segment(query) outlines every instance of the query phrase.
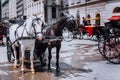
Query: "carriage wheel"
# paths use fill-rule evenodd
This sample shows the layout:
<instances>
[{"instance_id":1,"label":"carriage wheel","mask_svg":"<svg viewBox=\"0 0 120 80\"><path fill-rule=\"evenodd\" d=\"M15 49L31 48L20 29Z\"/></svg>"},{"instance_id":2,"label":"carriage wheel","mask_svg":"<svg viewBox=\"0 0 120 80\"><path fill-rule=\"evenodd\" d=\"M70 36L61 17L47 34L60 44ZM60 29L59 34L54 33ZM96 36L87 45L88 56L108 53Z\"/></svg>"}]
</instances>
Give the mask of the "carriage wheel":
<instances>
[{"instance_id":1,"label":"carriage wheel","mask_svg":"<svg viewBox=\"0 0 120 80\"><path fill-rule=\"evenodd\" d=\"M74 34L66 30L63 34L63 39L68 42L72 41L73 39Z\"/></svg>"},{"instance_id":2,"label":"carriage wheel","mask_svg":"<svg viewBox=\"0 0 120 80\"><path fill-rule=\"evenodd\" d=\"M102 36L101 35L98 41L98 49L101 55L104 56L105 56L103 51L104 49L104 37Z\"/></svg>"},{"instance_id":3,"label":"carriage wheel","mask_svg":"<svg viewBox=\"0 0 120 80\"><path fill-rule=\"evenodd\" d=\"M120 38L119 40L120 37L113 36L111 37L106 41L105 45L104 54L106 58L110 63L119 64L120 64Z\"/></svg>"}]
</instances>

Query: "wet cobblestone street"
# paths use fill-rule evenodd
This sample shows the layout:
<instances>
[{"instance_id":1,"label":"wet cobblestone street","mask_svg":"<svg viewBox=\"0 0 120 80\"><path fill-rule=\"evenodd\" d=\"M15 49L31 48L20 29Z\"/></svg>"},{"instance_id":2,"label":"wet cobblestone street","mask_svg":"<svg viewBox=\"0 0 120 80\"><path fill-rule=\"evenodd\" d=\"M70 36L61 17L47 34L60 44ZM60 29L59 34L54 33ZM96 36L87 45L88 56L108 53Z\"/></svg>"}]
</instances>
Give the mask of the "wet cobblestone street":
<instances>
[{"instance_id":1,"label":"wet cobblestone street","mask_svg":"<svg viewBox=\"0 0 120 80\"><path fill-rule=\"evenodd\" d=\"M43 67L41 66L39 62L35 62L34 65L35 63L35 71L36 71L35 75L32 75L30 71L30 63L26 62L25 65L26 69L25 67L25 72L24 74L20 73L20 67L16 69L13 69L13 63L3 62L5 63L0 63L0 80L67 80L67 77L70 80L74 80L71 78L76 77L76 78L78 77L85 77L80 74L83 73L88 73L88 74L92 72L93 72L93 70L89 68L87 69L84 67L90 62L95 62L104 61L103 57L99 54L97 47L97 42L93 42L89 44L85 44L83 43L79 40L73 40L71 43L65 42L62 43L62 47L60 53L60 64L61 72L57 73L55 69L56 65L55 64L56 58L55 51L53 48L52 54L53 58L52 56L52 65L51 63L52 68L52 72L48 72L47 70L47 66ZM80 80L79 78L77 79ZM92 44L93 43L95 44Z\"/></svg>"}]
</instances>

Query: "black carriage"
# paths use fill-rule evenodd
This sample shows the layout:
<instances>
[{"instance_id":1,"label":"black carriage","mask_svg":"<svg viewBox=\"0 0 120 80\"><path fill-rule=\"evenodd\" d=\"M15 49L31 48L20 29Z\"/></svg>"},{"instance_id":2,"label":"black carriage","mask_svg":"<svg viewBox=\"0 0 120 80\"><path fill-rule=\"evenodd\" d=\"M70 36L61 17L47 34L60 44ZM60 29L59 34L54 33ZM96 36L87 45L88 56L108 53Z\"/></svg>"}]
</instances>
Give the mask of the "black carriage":
<instances>
[{"instance_id":1,"label":"black carriage","mask_svg":"<svg viewBox=\"0 0 120 80\"><path fill-rule=\"evenodd\" d=\"M120 29L120 16L113 16L107 20L111 20L110 21L106 23L107 24L105 25L109 27L109 31L110 33L106 35L106 34L101 37L98 43L98 48L100 52L109 62L117 64L120 63L120 31L119 33Z\"/></svg>"}]
</instances>

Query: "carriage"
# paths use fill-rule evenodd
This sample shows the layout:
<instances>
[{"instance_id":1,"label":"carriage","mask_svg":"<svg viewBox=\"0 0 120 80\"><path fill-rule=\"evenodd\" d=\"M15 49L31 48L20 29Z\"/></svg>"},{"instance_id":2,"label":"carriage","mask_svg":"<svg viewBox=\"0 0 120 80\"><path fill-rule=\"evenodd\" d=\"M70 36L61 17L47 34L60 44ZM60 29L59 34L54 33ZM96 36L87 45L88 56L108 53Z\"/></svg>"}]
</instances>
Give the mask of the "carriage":
<instances>
[{"instance_id":1,"label":"carriage","mask_svg":"<svg viewBox=\"0 0 120 80\"><path fill-rule=\"evenodd\" d=\"M77 33L77 34L79 38L80 39L84 39L97 40L101 37L100 36L104 34L104 30L105 26L93 25L87 25L85 26L81 25L80 24L79 29Z\"/></svg>"},{"instance_id":2,"label":"carriage","mask_svg":"<svg viewBox=\"0 0 120 80\"><path fill-rule=\"evenodd\" d=\"M112 17L107 20L111 20L108 22L107 22L105 26L109 28L109 32L105 32L108 33L102 36L101 37L98 42L98 47L100 54L106 58L109 62L116 64L120 63L120 31L119 33L120 29L120 16L112 16Z\"/></svg>"}]
</instances>

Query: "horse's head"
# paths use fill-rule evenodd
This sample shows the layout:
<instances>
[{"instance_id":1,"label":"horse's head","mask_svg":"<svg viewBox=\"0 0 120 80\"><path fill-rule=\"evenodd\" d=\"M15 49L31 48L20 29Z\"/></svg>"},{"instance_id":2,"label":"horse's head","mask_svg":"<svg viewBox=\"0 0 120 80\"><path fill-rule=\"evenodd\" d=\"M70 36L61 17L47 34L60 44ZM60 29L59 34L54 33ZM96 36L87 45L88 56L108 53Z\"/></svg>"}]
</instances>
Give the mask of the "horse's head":
<instances>
[{"instance_id":1,"label":"horse's head","mask_svg":"<svg viewBox=\"0 0 120 80\"><path fill-rule=\"evenodd\" d=\"M39 18L36 17L32 19L32 24L34 31L35 35L38 40L42 40L43 37L42 32L42 27L43 21Z\"/></svg>"},{"instance_id":2,"label":"horse's head","mask_svg":"<svg viewBox=\"0 0 120 80\"><path fill-rule=\"evenodd\" d=\"M72 15L68 15L70 16L66 16L66 19L65 26L69 31L74 32L78 30L78 26L75 19Z\"/></svg>"}]
</instances>

